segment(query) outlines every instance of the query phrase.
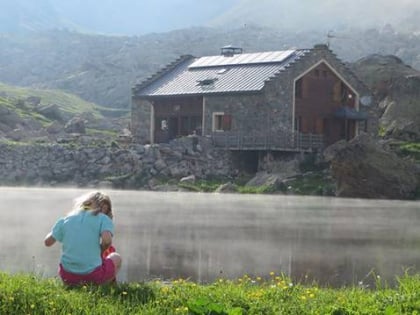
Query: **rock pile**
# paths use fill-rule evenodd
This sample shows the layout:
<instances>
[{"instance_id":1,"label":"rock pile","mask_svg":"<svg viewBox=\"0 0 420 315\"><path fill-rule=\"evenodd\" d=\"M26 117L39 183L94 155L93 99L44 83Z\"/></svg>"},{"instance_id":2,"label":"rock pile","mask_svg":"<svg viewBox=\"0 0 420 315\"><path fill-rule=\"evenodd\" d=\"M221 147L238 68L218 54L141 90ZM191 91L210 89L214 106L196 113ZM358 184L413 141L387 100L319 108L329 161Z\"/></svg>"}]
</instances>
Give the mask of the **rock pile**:
<instances>
[{"instance_id":1,"label":"rock pile","mask_svg":"<svg viewBox=\"0 0 420 315\"><path fill-rule=\"evenodd\" d=\"M232 172L229 152L213 150L209 139L200 137L198 150L194 151L191 138L181 138L168 144L152 145L129 145L122 147L117 145L107 146L99 142L94 145L76 147L70 144L32 145L0 144L0 177L3 185L45 185L49 186L62 185L85 187L94 186L103 186L128 189L133 188L140 188L153 189L158 186L162 179L179 179L191 175L197 178L208 178L214 176L223 177Z\"/></svg>"}]
</instances>

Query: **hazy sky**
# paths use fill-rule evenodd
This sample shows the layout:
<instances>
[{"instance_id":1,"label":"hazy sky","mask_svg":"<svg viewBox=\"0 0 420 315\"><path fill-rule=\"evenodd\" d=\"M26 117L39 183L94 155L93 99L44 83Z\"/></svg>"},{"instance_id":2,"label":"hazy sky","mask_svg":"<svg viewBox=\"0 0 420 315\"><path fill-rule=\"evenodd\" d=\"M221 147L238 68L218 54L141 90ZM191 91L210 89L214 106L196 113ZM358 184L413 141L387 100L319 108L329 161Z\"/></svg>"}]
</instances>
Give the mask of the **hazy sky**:
<instances>
[{"instance_id":1,"label":"hazy sky","mask_svg":"<svg viewBox=\"0 0 420 315\"><path fill-rule=\"evenodd\" d=\"M301 29L322 28L327 29L348 26L354 27L363 26L361 27L372 26L380 27L390 23L395 27L404 26L408 23L412 24L415 20L420 30L420 23L417 22L420 9L420 0L354 0L350 1L346 0L263 0L256 1L252 0L238 0L235 6L211 22L215 25L223 25L230 19L233 24L250 23L263 24L286 28Z\"/></svg>"},{"instance_id":2,"label":"hazy sky","mask_svg":"<svg viewBox=\"0 0 420 315\"><path fill-rule=\"evenodd\" d=\"M299 31L305 31L315 29L332 30L348 27L381 27L389 23L395 28L420 30L420 24L417 20L420 13L420 0L279 0L108 0L0 0L0 30L17 28L38 29L62 27L101 33L140 34L155 32L164 32L194 26L215 26L237 28L247 24L252 24Z\"/></svg>"}]
</instances>

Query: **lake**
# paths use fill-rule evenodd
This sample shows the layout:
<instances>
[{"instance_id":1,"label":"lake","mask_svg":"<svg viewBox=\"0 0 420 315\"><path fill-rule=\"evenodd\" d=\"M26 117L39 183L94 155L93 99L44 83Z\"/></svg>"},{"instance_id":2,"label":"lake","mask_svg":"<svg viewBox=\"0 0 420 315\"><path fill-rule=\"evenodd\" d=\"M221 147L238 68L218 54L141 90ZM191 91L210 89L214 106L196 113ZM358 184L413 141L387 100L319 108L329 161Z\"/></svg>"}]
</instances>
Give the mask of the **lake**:
<instances>
[{"instance_id":1,"label":"lake","mask_svg":"<svg viewBox=\"0 0 420 315\"><path fill-rule=\"evenodd\" d=\"M221 194L159 192L104 190L112 198L116 228L114 243L123 258L123 267L118 277L119 281L142 281L156 278L165 279L187 278L200 282L209 282L219 278L235 279L244 275L267 277L270 272L283 273L295 280L304 282L315 280L322 285L337 286L362 283L369 285L376 275L392 283L397 275L402 275L407 269L418 273L420 261L420 203L416 201L394 201L301 196ZM88 191L83 189L19 188L2 187L0 191L0 228L3 242L0 254L0 269L9 272L34 272L45 277L56 276L60 249L59 244L47 249L43 244L44 237L58 218L70 211L74 198Z\"/></svg>"}]
</instances>

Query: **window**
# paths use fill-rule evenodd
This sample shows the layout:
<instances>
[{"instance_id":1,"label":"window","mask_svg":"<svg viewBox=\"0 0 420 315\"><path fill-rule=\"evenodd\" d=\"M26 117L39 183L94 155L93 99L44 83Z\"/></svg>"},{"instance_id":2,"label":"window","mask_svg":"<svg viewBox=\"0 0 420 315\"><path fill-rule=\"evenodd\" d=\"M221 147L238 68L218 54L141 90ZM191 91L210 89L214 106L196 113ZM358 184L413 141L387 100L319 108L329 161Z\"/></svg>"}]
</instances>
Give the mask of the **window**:
<instances>
[{"instance_id":1,"label":"window","mask_svg":"<svg viewBox=\"0 0 420 315\"><path fill-rule=\"evenodd\" d=\"M209 86L214 85L214 83L219 79L217 78L206 78L208 79L198 80L197 81L197 86Z\"/></svg>"},{"instance_id":2,"label":"window","mask_svg":"<svg viewBox=\"0 0 420 315\"><path fill-rule=\"evenodd\" d=\"M155 131L166 131L168 128L168 121L166 117L155 117Z\"/></svg>"},{"instance_id":3,"label":"window","mask_svg":"<svg viewBox=\"0 0 420 315\"><path fill-rule=\"evenodd\" d=\"M213 113L213 131L227 131L231 130L232 120L232 119L231 115L228 115L222 112L215 112L217 113Z\"/></svg>"}]
</instances>

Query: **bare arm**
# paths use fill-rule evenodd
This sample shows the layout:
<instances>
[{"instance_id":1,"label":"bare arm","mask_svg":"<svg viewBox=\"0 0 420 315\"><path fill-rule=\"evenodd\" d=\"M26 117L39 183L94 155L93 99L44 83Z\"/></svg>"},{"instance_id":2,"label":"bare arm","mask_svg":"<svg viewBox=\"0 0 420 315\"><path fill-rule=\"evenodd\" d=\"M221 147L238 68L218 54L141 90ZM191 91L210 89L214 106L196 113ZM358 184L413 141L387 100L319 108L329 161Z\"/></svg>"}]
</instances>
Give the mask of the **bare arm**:
<instances>
[{"instance_id":1,"label":"bare arm","mask_svg":"<svg viewBox=\"0 0 420 315\"><path fill-rule=\"evenodd\" d=\"M111 246L112 242L112 233L109 231L103 231L101 234L101 248L102 252Z\"/></svg>"},{"instance_id":2,"label":"bare arm","mask_svg":"<svg viewBox=\"0 0 420 315\"><path fill-rule=\"evenodd\" d=\"M53 237L51 232L45 237L44 242L45 246L49 247L53 245L56 241L57 240Z\"/></svg>"}]
</instances>

